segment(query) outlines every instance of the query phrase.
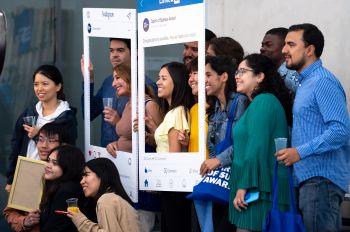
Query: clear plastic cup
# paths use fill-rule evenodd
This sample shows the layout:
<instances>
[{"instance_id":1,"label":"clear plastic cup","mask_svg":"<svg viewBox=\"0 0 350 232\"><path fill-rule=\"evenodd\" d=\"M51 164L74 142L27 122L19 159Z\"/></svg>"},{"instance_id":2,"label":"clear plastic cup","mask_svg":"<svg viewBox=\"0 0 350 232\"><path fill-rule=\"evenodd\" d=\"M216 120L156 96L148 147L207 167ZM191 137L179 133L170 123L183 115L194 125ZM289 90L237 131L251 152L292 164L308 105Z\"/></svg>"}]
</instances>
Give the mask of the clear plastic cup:
<instances>
[{"instance_id":1,"label":"clear plastic cup","mask_svg":"<svg viewBox=\"0 0 350 232\"><path fill-rule=\"evenodd\" d=\"M103 98L103 106L106 107L112 108L113 102L113 98Z\"/></svg>"},{"instance_id":2,"label":"clear plastic cup","mask_svg":"<svg viewBox=\"0 0 350 232\"><path fill-rule=\"evenodd\" d=\"M79 212L78 202L78 198L70 198L66 200L67 206L67 211L68 211L77 212L75 213Z\"/></svg>"},{"instance_id":3,"label":"clear plastic cup","mask_svg":"<svg viewBox=\"0 0 350 232\"><path fill-rule=\"evenodd\" d=\"M26 125L33 126L35 125L35 116L25 116L27 117L23 117L23 120Z\"/></svg>"},{"instance_id":4,"label":"clear plastic cup","mask_svg":"<svg viewBox=\"0 0 350 232\"><path fill-rule=\"evenodd\" d=\"M275 143L275 148L277 153L280 150L287 148L287 143L288 139L286 138L276 138L274 139Z\"/></svg>"}]
</instances>

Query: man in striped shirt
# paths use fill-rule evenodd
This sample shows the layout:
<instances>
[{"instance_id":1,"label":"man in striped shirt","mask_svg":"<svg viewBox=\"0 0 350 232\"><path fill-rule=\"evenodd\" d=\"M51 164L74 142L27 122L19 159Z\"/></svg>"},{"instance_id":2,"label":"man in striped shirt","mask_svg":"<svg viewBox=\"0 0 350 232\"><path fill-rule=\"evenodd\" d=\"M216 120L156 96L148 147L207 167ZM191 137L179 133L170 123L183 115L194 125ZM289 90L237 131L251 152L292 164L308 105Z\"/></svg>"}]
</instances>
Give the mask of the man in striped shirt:
<instances>
[{"instance_id":1,"label":"man in striped shirt","mask_svg":"<svg viewBox=\"0 0 350 232\"><path fill-rule=\"evenodd\" d=\"M304 223L307 231L337 231L341 225L340 206L347 191L350 177L350 148L349 144L350 134L350 123L345 93L340 83L332 73L323 67L320 58L324 45L324 38L321 31L315 26L311 24L299 24L290 27L285 40L285 45L282 51L285 56L287 68L295 70L299 73L299 86L297 90L293 110L292 147L276 152L277 160L283 161L286 166L293 165L294 176L299 188L299 206L302 212Z\"/></svg>"}]
</instances>

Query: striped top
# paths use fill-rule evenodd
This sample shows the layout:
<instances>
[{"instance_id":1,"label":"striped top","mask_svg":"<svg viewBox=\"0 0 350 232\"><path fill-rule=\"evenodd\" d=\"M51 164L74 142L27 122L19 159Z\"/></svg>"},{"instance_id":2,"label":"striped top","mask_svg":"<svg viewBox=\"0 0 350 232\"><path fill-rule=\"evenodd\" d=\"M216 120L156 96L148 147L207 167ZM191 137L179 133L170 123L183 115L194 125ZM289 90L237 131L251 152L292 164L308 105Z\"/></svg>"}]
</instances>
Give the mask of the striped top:
<instances>
[{"instance_id":1,"label":"striped top","mask_svg":"<svg viewBox=\"0 0 350 232\"><path fill-rule=\"evenodd\" d=\"M301 72L299 76L300 85L297 90L293 110L292 147L296 148L301 158L300 161L294 164L294 173L297 183L299 183L312 177L319 176L325 177L344 190L348 192L348 185L350 178L350 145L349 141L350 137L350 124L349 115L347 110L346 97L345 93L340 83L333 74L323 67L321 60L317 60Z\"/></svg>"}]
</instances>

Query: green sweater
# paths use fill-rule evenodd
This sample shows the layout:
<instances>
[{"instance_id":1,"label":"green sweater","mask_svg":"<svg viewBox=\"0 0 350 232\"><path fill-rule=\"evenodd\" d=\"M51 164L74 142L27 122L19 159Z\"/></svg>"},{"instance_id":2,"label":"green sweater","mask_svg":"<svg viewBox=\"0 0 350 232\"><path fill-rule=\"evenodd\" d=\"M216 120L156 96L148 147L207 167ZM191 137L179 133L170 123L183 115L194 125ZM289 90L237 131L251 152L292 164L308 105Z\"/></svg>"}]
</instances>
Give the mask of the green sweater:
<instances>
[{"instance_id":1,"label":"green sweater","mask_svg":"<svg viewBox=\"0 0 350 232\"><path fill-rule=\"evenodd\" d=\"M274 138L283 137L288 138L288 128L284 110L278 99L273 94L261 94L255 97L232 131L232 135L234 142L234 156L231 171L230 185L231 191L231 199L233 200L236 194L237 189L246 189L249 191L260 191L260 200L272 201L272 188L274 164L276 159L274 155L276 151L275 149ZM279 204L289 205L289 191L287 171L285 165L279 165ZM234 206L230 203L230 208Z\"/></svg>"}]
</instances>

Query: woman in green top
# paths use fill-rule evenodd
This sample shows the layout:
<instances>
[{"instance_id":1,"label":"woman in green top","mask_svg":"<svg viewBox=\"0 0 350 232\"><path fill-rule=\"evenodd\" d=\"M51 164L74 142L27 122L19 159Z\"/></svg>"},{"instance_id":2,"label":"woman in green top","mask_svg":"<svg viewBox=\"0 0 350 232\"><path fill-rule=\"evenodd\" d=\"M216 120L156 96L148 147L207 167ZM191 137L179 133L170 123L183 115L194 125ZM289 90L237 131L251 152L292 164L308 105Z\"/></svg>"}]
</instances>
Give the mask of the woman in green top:
<instances>
[{"instance_id":1,"label":"woman in green top","mask_svg":"<svg viewBox=\"0 0 350 232\"><path fill-rule=\"evenodd\" d=\"M274 156L275 153L274 138L283 137L288 137L288 127L287 122L292 122L292 98L282 79L279 75L272 61L268 58L259 54L250 54L240 64L236 72L235 77L237 85L237 92L244 93L248 98L250 103L245 112L232 130L234 143L234 156L231 170L230 187L231 191L230 196L230 201L229 218L230 222L236 225L238 231L261 231L268 212L272 205L272 188L273 168L276 160ZM278 176L279 180L279 208L286 211L289 207L289 201L287 171L285 167L281 165ZM247 204L244 199L247 192L256 192L259 191L259 200Z\"/></svg>"}]
</instances>

